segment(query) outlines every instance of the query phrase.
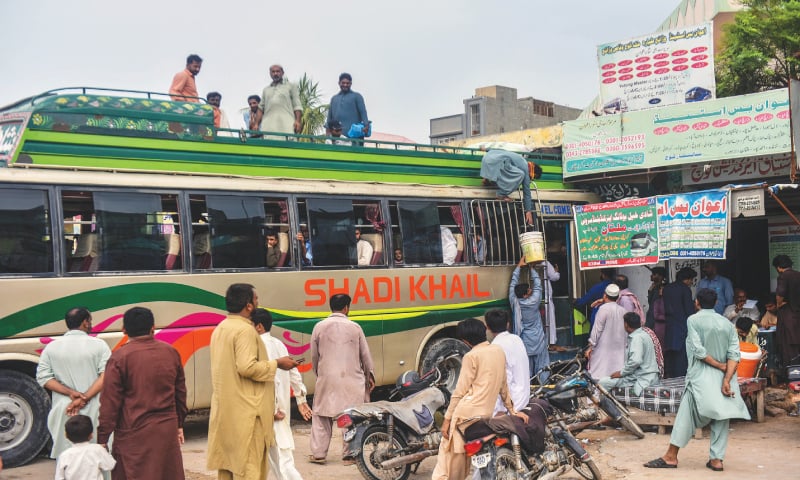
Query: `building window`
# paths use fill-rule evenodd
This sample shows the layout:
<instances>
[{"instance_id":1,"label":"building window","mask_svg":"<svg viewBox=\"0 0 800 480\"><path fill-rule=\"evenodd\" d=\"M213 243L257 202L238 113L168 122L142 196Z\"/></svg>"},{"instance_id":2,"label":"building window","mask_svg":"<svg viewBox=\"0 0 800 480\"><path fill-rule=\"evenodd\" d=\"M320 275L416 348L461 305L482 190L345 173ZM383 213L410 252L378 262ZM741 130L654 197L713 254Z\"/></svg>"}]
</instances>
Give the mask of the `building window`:
<instances>
[{"instance_id":1,"label":"building window","mask_svg":"<svg viewBox=\"0 0 800 480\"><path fill-rule=\"evenodd\" d=\"M480 104L474 104L470 106L470 118L471 136L479 136L481 133L481 125Z\"/></svg>"}]
</instances>

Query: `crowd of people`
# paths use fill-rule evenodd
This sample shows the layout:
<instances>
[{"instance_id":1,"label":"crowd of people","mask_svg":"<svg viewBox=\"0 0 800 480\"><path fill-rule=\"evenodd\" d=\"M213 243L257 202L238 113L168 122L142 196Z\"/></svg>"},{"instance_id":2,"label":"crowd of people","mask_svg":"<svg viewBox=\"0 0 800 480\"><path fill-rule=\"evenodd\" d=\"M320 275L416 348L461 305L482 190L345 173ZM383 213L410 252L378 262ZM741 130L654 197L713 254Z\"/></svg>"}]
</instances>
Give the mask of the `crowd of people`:
<instances>
[{"instance_id":1,"label":"crowd of people","mask_svg":"<svg viewBox=\"0 0 800 480\"><path fill-rule=\"evenodd\" d=\"M276 64L269 67L269 75L271 82L263 88L261 95L253 94L247 98L248 107L244 114L244 123L250 131L280 134L302 134L303 112L298 85L285 78L284 67ZM353 80L351 75L347 72L340 74L338 81L340 91L331 98L324 127L330 143L346 145L357 143L371 134L371 124L369 120L363 96L351 89ZM170 98L175 101L195 103L201 101L196 84L196 78L202 67L203 59L198 55L192 54L187 57L185 68L175 75L169 89ZM213 107L215 126L222 129L230 129L231 124L229 117L221 107L222 95L216 91L210 91L206 96L207 103ZM286 135L268 135L252 132L253 136L281 140L286 139ZM220 134L230 135L223 130Z\"/></svg>"},{"instance_id":2,"label":"crowd of people","mask_svg":"<svg viewBox=\"0 0 800 480\"><path fill-rule=\"evenodd\" d=\"M688 267L679 271L673 283L666 283L666 271L660 267L652 268L648 313L628 287L628 277L604 269L599 284L588 291L598 299L577 299L596 310L586 355L590 374L606 389L630 388L635 396L666 377L685 376L685 389L666 454L644 464L649 468L676 468L679 449L684 448L697 427L711 426L711 443L707 468L722 471L730 419L750 417L739 391L736 371L740 356L739 341L751 341L759 326L778 325L780 354L786 363L800 355L800 273L793 270L790 257L779 255L772 262L779 275L774 300L770 298L766 313L759 319L747 301L747 293L717 273L714 262L707 262L694 299L690 289L696 274ZM268 310L261 308L254 285L233 283L224 294L228 315L214 330L210 340L212 397L208 434L207 468L217 471L220 479L266 479L270 470L277 479L301 479L293 459L294 441L289 420L292 394L303 419L311 422L309 463L326 464L336 415L346 408L368 401L375 384L373 361L362 327L348 318L351 298L344 293L330 297L330 316L313 326L309 355L316 378L313 410L306 400L306 389L297 368L305 359L290 358L283 342L270 334L273 320ZM123 330L129 341L112 353L105 342L91 336L92 318L87 308L75 307L65 313L67 333L43 348L36 380L53 395L48 425L53 441L50 457L57 459L55 479L98 478L110 470L112 479L184 479L181 450L187 393L180 356L173 347L154 338L155 319L149 308L132 307L123 314ZM543 300L540 274L522 258L512 274L509 289L510 312L497 308L485 312L485 322L471 318L458 323L456 336L469 347L444 419L434 479L465 479L469 468L462 438L457 432L467 419L508 414L527 420L531 377L549 363L549 339L545 334L539 307ZM347 465L356 461L344 444L342 462ZM720 296L730 293L730 299L720 302Z\"/></svg>"}]
</instances>

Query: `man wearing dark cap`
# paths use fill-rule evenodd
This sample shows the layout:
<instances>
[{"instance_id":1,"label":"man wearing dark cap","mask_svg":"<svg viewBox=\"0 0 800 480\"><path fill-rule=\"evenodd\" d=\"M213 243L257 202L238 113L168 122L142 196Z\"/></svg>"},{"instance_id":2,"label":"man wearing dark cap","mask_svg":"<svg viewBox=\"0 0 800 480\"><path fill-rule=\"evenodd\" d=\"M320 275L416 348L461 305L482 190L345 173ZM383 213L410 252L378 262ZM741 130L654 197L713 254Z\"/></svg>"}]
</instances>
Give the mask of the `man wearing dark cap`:
<instances>
[{"instance_id":1,"label":"man wearing dark cap","mask_svg":"<svg viewBox=\"0 0 800 480\"><path fill-rule=\"evenodd\" d=\"M346 137L342 137L342 126L341 121L335 120L330 122L328 126L330 130L330 136L333 137L325 141L326 144L341 145L352 145L352 142L346 139Z\"/></svg>"}]
</instances>

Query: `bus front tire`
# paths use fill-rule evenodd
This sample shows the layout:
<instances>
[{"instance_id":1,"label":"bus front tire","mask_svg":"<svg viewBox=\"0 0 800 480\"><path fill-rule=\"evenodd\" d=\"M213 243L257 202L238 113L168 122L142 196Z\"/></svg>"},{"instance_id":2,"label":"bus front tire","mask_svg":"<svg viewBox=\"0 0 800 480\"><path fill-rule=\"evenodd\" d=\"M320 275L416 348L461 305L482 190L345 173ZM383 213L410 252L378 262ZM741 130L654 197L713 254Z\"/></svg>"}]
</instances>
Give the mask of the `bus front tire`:
<instances>
[{"instance_id":1,"label":"bus front tire","mask_svg":"<svg viewBox=\"0 0 800 480\"><path fill-rule=\"evenodd\" d=\"M45 390L40 387L32 377L16 371L8 370L1 370L0 375L0 453L5 468L20 466L29 462L42 450L49 440L49 432L47 426L47 419L50 408L50 400Z\"/></svg>"},{"instance_id":2,"label":"bus front tire","mask_svg":"<svg viewBox=\"0 0 800 480\"><path fill-rule=\"evenodd\" d=\"M437 360L448 356L455 352L459 353L461 356L449 360L445 366L446 374L446 388L452 393L455 389L462 362L462 356L470 350L463 342L453 338L440 338L433 341L424 349L420 366L420 373L423 374L433 369L436 365Z\"/></svg>"}]
</instances>

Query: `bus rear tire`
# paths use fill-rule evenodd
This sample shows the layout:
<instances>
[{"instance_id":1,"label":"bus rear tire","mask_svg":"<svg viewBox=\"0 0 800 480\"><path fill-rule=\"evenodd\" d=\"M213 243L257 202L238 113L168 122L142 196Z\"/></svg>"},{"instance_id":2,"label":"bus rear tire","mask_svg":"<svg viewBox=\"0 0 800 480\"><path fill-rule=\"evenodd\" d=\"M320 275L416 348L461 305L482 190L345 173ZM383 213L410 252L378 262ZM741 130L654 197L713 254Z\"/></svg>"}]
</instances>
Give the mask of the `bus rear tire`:
<instances>
[{"instance_id":1,"label":"bus rear tire","mask_svg":"<svg viewBox=\"0 0 800 480\"><path fill-rule=\"evenodd\" d=\"M463 355L467 353L470 349L462 342L453 338L439 338L427 345L423 352L420 367L420 373L423 374L433 369L436 365L437 359L450 355L456 351L461 356L449 360L445 366L446 374L445 384L447 389L452 393L455 389L461 367Z\"/></svg>"},{"instance_id":2,"label":"bus rear tire","mask_svg":"<svg viewBox=\"0 0 800 480\"><path fill-rule=\"evenodd\" d=\"M50 437L47 425L47 420L50 407L50 399L44 389L39 386L33 378L20 372L3 369L0 373L0 455L6 468L19 466L28 463L44 448Z\"/></svg>"}]
</instances>

